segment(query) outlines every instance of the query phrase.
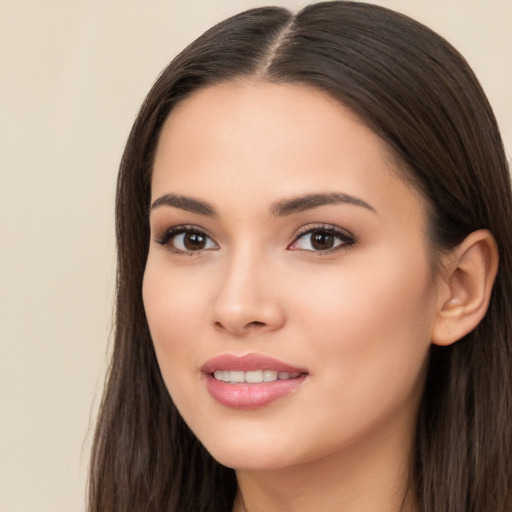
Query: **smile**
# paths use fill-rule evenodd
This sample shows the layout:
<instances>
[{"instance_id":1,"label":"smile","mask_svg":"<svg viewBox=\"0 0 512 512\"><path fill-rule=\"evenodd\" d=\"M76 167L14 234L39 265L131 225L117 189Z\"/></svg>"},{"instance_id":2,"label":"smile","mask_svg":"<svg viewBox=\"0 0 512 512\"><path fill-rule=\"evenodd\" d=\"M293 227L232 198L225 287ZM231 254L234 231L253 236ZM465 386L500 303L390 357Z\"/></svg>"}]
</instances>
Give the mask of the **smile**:
<instances>
[{"instance_id":1,"label":"smile","mask_svg":"<svg viewBox=\"0 0 512 512\"><path fill-rule=\"evenodd\" d=\"M206 362L201 369L205 379L206 388L213 399L222 405L237 409L255 409L291 395L301 387L309 379L309 373L306 369L294 366L270 357L259 354L247 354L243 355L223 354Z\"/></svg>"},{"instance_id":2,"label":"smile","mask_svg":"<svg viewBox=\"0 0 512 512\"><path fill-rule=\"evenodd\" d=\"M273 382L279 380L288 380L298 378L301 372L292 372L294 373L273 370L269 370L241 371L237 370L233 371L227 370L219 370L214 370L213 375L216 380L234 384L239 383L254 383Z\"/></svg>"}]
</instances>

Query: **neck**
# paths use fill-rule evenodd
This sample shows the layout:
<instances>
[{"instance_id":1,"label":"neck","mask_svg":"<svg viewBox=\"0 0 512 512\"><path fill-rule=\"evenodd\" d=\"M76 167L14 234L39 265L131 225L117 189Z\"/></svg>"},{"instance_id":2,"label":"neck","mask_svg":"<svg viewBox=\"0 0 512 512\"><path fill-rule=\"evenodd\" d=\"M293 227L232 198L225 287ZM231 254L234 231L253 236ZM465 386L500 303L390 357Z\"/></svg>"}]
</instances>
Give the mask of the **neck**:
<instances>
[{"instance_id":1,"label":"neck","mask_svg":"<svg viewBox=\"0 0 512 512\"><path fill-rule=\"evenodd\" d=\"M237 470L237 477L239 488L232 512L310 512L311 510L355 512L417 512L414 491L410 485L410 465L413 442L411 431L391 434L382 431L372 441L365 438L364 443L356 442L340 451L322 458L292 467L260 470Z\"/></svg>"}]
</instances>

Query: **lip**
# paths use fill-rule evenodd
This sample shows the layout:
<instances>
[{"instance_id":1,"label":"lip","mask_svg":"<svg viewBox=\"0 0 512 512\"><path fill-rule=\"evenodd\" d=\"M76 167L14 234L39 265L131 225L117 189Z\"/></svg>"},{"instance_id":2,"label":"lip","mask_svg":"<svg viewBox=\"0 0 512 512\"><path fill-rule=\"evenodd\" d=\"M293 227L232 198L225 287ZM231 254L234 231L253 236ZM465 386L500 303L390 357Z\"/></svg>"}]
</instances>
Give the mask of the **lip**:
<instances>
[{"instance_id":1,"label":"lip","mask_svg":"<svg viewBox=\"0 0 512 512\"><path fill-rule=\"evenodd\" d=\"M296 367L271 357L255 353L241 355L229 354L223 354L209 360L202 366L201 370L205 373L212 374L217 369L233 371L253 371L261 369L268 369L275 370L279 372L300 373L307 373L306 369Z\"/></svg>"},{"instance_id":2,"label":"lip","mask_svg":"<svg viewBox=\"0 0 512 512\"><path fill-rule=\"evenodd\" d=\"M205 376L206 384L209 393L216 401L226 406L239 409L252 409L264 406L295 391L306 381L308 374L306 369L296 367L279 360L260 354L247 354L243 355L223 354L209 360L202 366L201 370ZM250 371L270 369L280 372L299 373L299 377L287 380L279 380L254 384L242 383L233 384L220 381L214 378L213 373L217 369L235 371Z\"/></svg>"}]
</instances>

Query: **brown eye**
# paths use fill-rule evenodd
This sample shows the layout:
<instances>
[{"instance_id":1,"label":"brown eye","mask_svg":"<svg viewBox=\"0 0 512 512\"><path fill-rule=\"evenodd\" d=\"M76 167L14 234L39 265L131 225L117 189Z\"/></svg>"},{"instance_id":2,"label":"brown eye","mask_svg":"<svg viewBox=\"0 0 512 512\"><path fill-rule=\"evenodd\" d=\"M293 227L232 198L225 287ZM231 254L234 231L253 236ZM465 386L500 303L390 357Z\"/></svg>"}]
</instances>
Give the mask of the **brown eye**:
<instances>
[{"instance_id":1,"label":"brown eye","mask_svg":"<svg viewBox=\"0 0 512 512\"><path fill-rule=\"evenodd\" d=\"M170 237L169 242L177 252L197 252L205 250L218 249L218 245L208 236L203 232L192 229L188 229L174 234Z\"/></svg>"},{"instance_id":2,"label":"brown eye","mask_svg":"<svg viewBox=\"0 0 512 512\"><path fill-rule=\"evenodd\" d=\"M355 238L347 231L335 226L329 226L323 227L318 226L307 230L300 234L296 239L288 248L292 250L299 250L322 253L331 252L344 247L349 247L355 244Z\"/></svg>"},{"instance_id":3,"label":"brown eye","mask_svg":"<svg viewBox=\"0 0 512 512\"><path fill-rule=\"evenodd\" d=\"M220 247L204 232L194 227L178 226L170 229L165 232L159 237L154 240L159 244L168 247L174 252L179 253L188 253L199 252L207 250L216 250Z\"/></svg>"},{"instance_id":4,"label":"brown eye","mask_svg":"<svg viewBox=\"0 0 512 512\"><path fill-rule=\"evenodd\" d=\"M194 251L203 249L206 247L207 237L200 233L189 232L183 234L183 245L186 250Z\"/></svg>"},{"instance_id":5,"label":"brown eye","mask_svg":"<svg viewBox=\"0 0 512 512\"><path fill-rule=\"evenodd\" d=\"M311 246L316 250L326 250L330 249L334 247L335 237L328 233L319 231L311 233Z\"/></svg>"}]
</instances>

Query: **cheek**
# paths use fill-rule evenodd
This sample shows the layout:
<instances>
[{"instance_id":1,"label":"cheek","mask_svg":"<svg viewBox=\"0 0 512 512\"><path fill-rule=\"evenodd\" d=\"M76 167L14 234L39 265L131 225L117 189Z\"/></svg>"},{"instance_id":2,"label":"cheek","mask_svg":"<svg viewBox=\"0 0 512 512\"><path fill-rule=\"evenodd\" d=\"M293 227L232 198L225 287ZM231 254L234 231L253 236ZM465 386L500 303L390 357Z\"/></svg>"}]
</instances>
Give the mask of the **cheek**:
<instances>
[{"instance_id":1,"label":"cheek","mask_svg":"<svg viewBox=\"0 0 512 512\"><path fill-rule=\"evenodd\" d=\"M317 280L316 284L309 287L310 293L302 295L303 315L297 329L306 337L309 357L316 374L312 376L323 391L323 401L331 406L318 409L317 420L323 424L329 437L335 441L340 435L357 437L373 426L397 417L407 417L411 423L421 394L430 342L432 316L428 312L432 307L432 286L429 273L394 271L359 274L354 270L338 280ZM314 408L318 396L311 396L310 408ZM346 425L341 435L340 425Z\"/></svg>"},{"instance_id":2,"label":"cheek","mask_svg":"<svg viewBox=\"0 0 512 512\"><path fill-rule=\"evenodd\" d=\"M381 332L381 336L375 336L372 342L377 342L386 332L409 332L411 339L415 339L417 334L429 329L432 324L434 309L434 282L430 268L426 262L423 254L415 255L405 254L401 257L389 250L380 250L363 257L357 254L354 258L347 258L346 264L337 269L326 269L320 268L315 272L302 272L300 281L289 279L288 283L295 283L288 291L291 296L296 298L296 307L301 307L306 318L320 326L337 330L339 335L344 337L352 332Z\"/></svg>"},{"instance_id":3,"label":"cheek","mask_svg":"<svg viewBox=\"0 0 512 512\"><path fill-rule=\"evenodd\" d=\"M160 265L156 264L149 259L144 276L143 287L143 298L145 310L158 361L168 388L173 384L169 381L175 376L185 375L197 367L193 357L196 352L197 344L201 343L201 338L195 335L198 318L205 315L200 303L201 294L197 287L197 283L191 283L189 279L185 279L183 272L170 272Z\"/></svg>"},{"instance_id":4,"label":"cheek","mask_svg":"<svg viewBox=\"0 0 512 512\"><path fill-rule=\"evenodd\" d=\"M197 270L192 271L186 267L170 266L163 254L152 255L151 250L145 270L142 290L144 305L150 328L156 331L173 332L192 329L200 314L204 315L204 303L206 295L208 280L204 273Z\"/></svg>"},{"instance_id":5,"label":"cheek","mask_svg":"<svg viewBox=\"0 0 512 512\"><path fill-rule=\"evenodd\" d=\"M348 385L358 384L363 389L381 384L393 385L400 380L404 388L410 388L421 373L429 349L434 317L434 286L428 265L415 265L387 257L383 254L378 260L380 265L350 265L336 273L309 275L307 281L301 283L308 293L298 289L292 290L291 296L298 297L293 307L303 313L297 317L299 331L307 333L318 367L329 369L322 374L333 381L337 379Z\"/></svg>"}]
</instances>

